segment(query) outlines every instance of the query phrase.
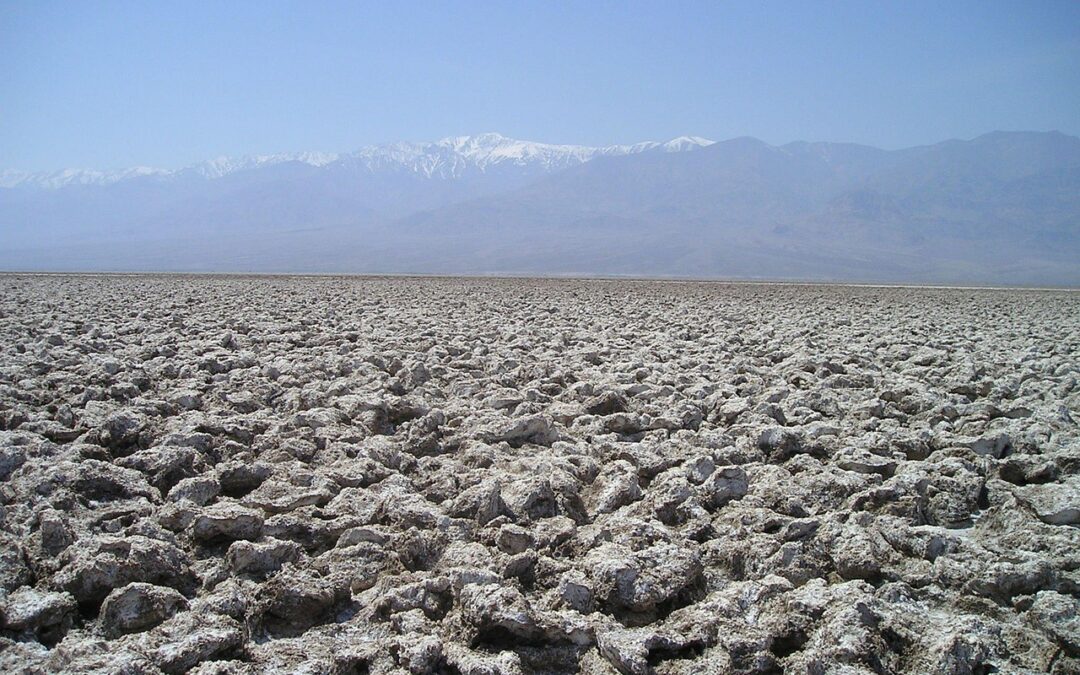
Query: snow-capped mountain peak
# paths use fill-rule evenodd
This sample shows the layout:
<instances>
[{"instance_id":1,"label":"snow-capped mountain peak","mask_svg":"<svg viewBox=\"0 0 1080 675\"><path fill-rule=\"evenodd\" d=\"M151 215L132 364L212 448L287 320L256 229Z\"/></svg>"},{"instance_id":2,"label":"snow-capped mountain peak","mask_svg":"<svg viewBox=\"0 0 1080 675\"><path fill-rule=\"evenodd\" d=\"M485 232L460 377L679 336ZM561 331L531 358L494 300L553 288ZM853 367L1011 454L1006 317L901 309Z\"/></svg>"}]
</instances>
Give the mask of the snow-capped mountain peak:
<instances>
[{"instance_id":1,"label":"snow-capped mountain peak","mask_svg":"<svg viewBox=\"0 0 1080 675\"><path fill-rule=\"evenodd\" d=\"M696 136L681 136L667 142L662 145L665 152L679 152L699 149L713 144L711 140Z\"/></svg>"},{"instance_id":2,"label":"snow-capped mountain peak","mask_svg":"<svg viewBox=\"0 0 1080 675\"><path fill-rule=\"evenodd\" d=\"M433 142L410 143L406 142L366 147L349 155L345 160L373 171L390 168L415 172L430 178L457 178L471 171L485 172L507 166L530 168L539 172L558 170L589 161L599 156L625 155L657 150L671 152L695 150L713 142L697 137L681 137L665 143L645 142L629 145L615 145L602 147L543 143L513 139L498 133L485 133L477 135L449 137Z\"/></svg>"},{"instance_id":3,"label":"snow-capped mountain peak","mask_svg":"<svg viewBox=\"0 0 1080 675\"><path fill-rule=\"evenodd\" d=\"M37 173L8 170L0 171L0 188L54 189L76 185L106 186L132 179L166 180L187 177L215 180L240 172L263 168L288 162L297 162L318 168L346 168L371 172L389 171L414 173L429 178L454 179L475 171L482 173L503 168L514 168L539 173L555 171L586 162L600 156L615 156L654 151L675 152L691 151L712 144L710 140L693 136L683 136L664 142L647 141L630 145L616 145L600 147L543 143L513 139L493 132L474 135L449 137L433 142L401 142L370 146L345 154L309 152L285 153L239 157L221 157L176 170L142 167L110 171L74 169Z\"/></svg>"}]
</instances>

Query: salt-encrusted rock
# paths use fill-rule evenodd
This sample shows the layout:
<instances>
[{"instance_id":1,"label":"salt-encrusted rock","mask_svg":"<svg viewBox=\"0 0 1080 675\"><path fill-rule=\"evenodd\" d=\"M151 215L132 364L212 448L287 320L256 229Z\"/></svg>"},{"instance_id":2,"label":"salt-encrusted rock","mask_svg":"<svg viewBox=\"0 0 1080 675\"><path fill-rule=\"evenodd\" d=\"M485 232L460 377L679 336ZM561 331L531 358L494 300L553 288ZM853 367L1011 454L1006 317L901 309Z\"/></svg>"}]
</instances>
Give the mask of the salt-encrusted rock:
<instances>
[{"instance_id":1,"label":"salt-encrusted rock","mask_svg":"<svg viewBox=\"0 0 1080 675\"><path fill-rule=\"evenodd\" d=\"M1080 479L1074 477L1067 482L1025 486L1020 492L1022 498L1030 504L1040 520L1051 525L1080 525Z\"/></svg>"},{"instance_id":2,"label":"salt-encrusted rock","mask_svg":"<svg viewBox=\"0 0 1080 675\"><path fill-rule=\"evenodd\" d=\"M626 399L619 393L612 391L608 391L583 401L583 405L585 412L591 415L597 415L602 416L625 412L627 411L628 407Z\"/></svg>"},{"instance_id":3,"label":"salt-encrusted rock","mask_svg":"<svg viewBox=\"0 0 1080 675\"><path fill-rule=\"evenodd\" d=\"M72 530L63 514L50 508L41 513L38 523L41 537L42 550L51 555L58 555L74 542L74 535Z\"/></svg>"},{"instance_id":4,"label":"salt-encrusted rock","mask_svg":"<svg viewBox=\"0 0 1080 675\"><path fill-rule=\"evenodd\" d=\"M430 565L432 560L438 556L437 547L430 547L433 541L407 536L402 536L403 544L401 551L393 551L386 547L369 542L361 542L353 546L333 549L314 558L311 562L311 567L325 576L333 578L335 583L347 587L353 594L365 591L375 585L381 577L394 570L413 569L422 564Z\"/></svg>"},{"instance_id":5,"label":"salt-encrusted rock","mask_svg":"<svg viewBox=\"0 0 1080 675\"><path fill-rule=\"evenodd\" d=\"M1007 433L1001 433L993 435L974 438L958 438L954 440L954 444L968 447L977 454L989 456L995 458L1002 458L1012 447L1012 441L1010 437Z\"/></svg>"},{"instance_id":6,"label":"salt-encrusted rock","mask_svg":"<svg viewBox=\"0 0 1080 675\"><path fill-rule=\"evenodd\" d=\"M238 655L244 640L244 631L236 620L219 614L186 612L175 617L160 627L154 641L158 645L147 652L147 656L162 671L168 674L191 672L200 663L227 659L231 655ZM131 637L146 640L141 634Z\"/></svg>"},{"instance_id":7,"label":"salt-encrusted rock","mask_svg":"<svg viewBox=\"0 0 1080 675\"><path fill-rule=\"evenodd\" d=\"M418 581L406 581L391 586L379 594L373 608L375 616L389 618L397 614L418 610L426 617L434 619L445 616L448 609L453 603L450 578L445 576L430 576Z\"/></svg>"},{"instance_id":8,"label":"salt-encrusted rock","mask_svg":"<svg viewBox=\"0 0 1080 675\"><path fill-rule=\"evenodd\" d=\"M653 664L658 664L667 660L693 656L705 650L700 639L666 631L660 632L650 628L625 628L621 626L609 626L597 633L597 644L599 652L616 671L628 675L645 675L654 671ZM730 672L733 663L726 653L716 652L702 659L706 664L707 672Z\"/></svg>"},{"instance_id":9,"label":"salt-encrusted rock","mask_svg":"<svg viewBox=\"0 0 1080 675\"><path fill-rule=\"evenodd\" d=\"M228 365L218 358L212 357L208 357L199 361L198 365L199 369L204 370L212 374L219 374L228 372L230 369Z\"/></svg>"},{"instance_id":10,"label":"salt-encrusted rock","mask_svg":"<svg viewBox=\"0 0 1080 675\"><path fill-rule=\"evenodd\" d=\"M716 470L716 465L713 459L708 456L700 456L687 463L686 473L687 479L695 485L699 485L705 482L712 474Z\"/></svg>"},{"instance_id":11,"label":"salt-encrusted rock","mask_svg":"<svg viewBox=\"0 0 1080 675\"><path fill-rule=\"evenodd\" d=\"M314 572L293 567L274 576L259 588L253 615L268 630L275 634L284 635L295 634L332 617L338 606L350 597L350 587L335 579L323 577Z\"/></svg>"},{"instance_id":12,"label":"salt-encrusted rock","mask_svg":"<svg viewBox=\"0 0 1080 675\"><path fill-rule=\"evenodd\" d=\"M506 523L501 526L496 537L496 543L500 550L511 555L521 553L535 546L535 541L533 537L527 529L511 523Z\"/></svg>"},{"instance_id":13,"label":"salt-encrusted rock","mask_svg":"<svg viewBox=\"0 0 1080 675\"><path fill-rule=\"evenodd\" d=\"M587 613L593 610L593 593L586 575L582 572L572 571L565 574L560 578L557 590L558 598L568 607L582 613Z\"/></svg>"},{"instance_id":14,"label":"salt-encrusted rock","mask_svg":"<svg viewBox=\"0 0 1080 675\"><path fill-rule=\"evenodd\" d=\"M871 517L864 513L843 524L828 524L819 535L820 539L829 543L829 554L838 575L846 580L864 579L875 580L881 575L883 567L891 561L892 550L888 541L879 530Z\"/></svg>"},{"instance_id":15,"label":"salt-encrusted rock","mask_svg":"<svg viewBox=\"0 0 1080 675\"><path fill-rule=\"evenodd\" d=\"M113 590L105 599L101 608L101 624L103 632L110 637L147 630L159 624L187 606L187 599L174 589L141 582L136 582Z\"/></svg>"},{"instance_id":16,"label":"salt-encrusted rock","mask_svg":"<svg viewBox=\"0 0 1080 675\"><path fill-rule=\"evenodd\" d=\"M285 513L305 506L326 504L335 496L339 488L336 482L309 471L296 470L281 478L272 478L262 483L243 498L243 503L249 506L257 507L269 513Z\"/></svg>"},{"instance_id":17,"label":"salt-encrusted rock","mask_svg":"<svg viewBox=\"0 0 1080 675\"><path fill-rule=\"evenodd\" d=\"M202 511L196 516L192 525L192 534L197 540L210 542L224 540L255 539L260 535L263 525L263 517L260 512L234 503L219 502Z\"/></svg>"},{"instance_id":18,"label":"salt-encrusted rock","mask_svg":"<svg viewBox=\"0 0 1080 675\"><path fill-rule=\"evenodd\" d=\"M833 460L838 467L845 470L869 474L877 474L888 477L895 473L897 466L897 461L890 458L875 455L862 448L848 448L841 451L834 456Z\"/></svg>"},{"instance_id":19,"label":"salt-encrusted rock","mask_svg":"<svg viewBox=\"0 0 1080 675\"><path fill-rule=\"evenodd\" d=\"M637 469L631 464L624 460L618 460L606 467L602 474L594 481L591 490L592 494L591 499L593 513L609 513L642 498L643 494L639 484Z\"/></svg>"},{"instance_id":20,"label":"salt-encrusted rock","mask_svg":"<svg viewBox=\"0 0 1080 675\"><path fill-rule=\"evenodd\" d=\"M116 461L116 465L138 470L146 476L149 483L155 487L163 494L167 494L171 488L182 480L200 475L206 468L206 463L198 451L189 447L159 445L132 454Z\"/></svg>"},{"instance_id":21,"label":"salt-encrusted rock","mask_svg":"<svg viewBox=\"0 0 1080 675\"><path fill-rule=\"evenodd\" d=\"M234 573L257 574L265 574L277 571L287 563L295 563L300 557L302 550L300 546L294 542L269 539L261 542L237 541L231 544L226 555L226 563Z\"/></svg>"},{"instance_id":22,"label":"salt-encrusted rock","mask_svg":"<svg viewBox=\"0 0 1080 675\"><path fill-rule=\"evenodd\" d=\"M221 485L222 494L233 497L239 497L247 494L261 485L272 473L271 467L264 463L258 462L253 463L240 461L234 461L221 464L216 467L217 478Z\"/></svg>"},{"instance_id":23,"label":"salt-encrusted rock","mask_svg":"<svg viewBox=\"0 0 1080 675\"><path fill-rule=\"evenodd\" d=\"M379 529L371 527L355 527L342 532L337 541L336 546L342 548L356 545L362 543L370 543L381 546L389 542L389 536L384 532Z\"/></svg>"},{"instance_id":24,"label":"salt-encrusted rock","mask_svg":"<svg viewBox=\"0 0 1080 675\"><path fill-rule=\"evenodd\" d=\"M1014 484L1024 485L1034 483L1046 483L1056 480L1060 474L1060 469L1055 463L1043 458L1018 455L1009 458L1001 463L998 468L998 474L1000 478Z\"/></svg>"},{"instance_id":25,"label":"salt-encrusted rock","mask_svg":"<svg viewBox=\"0 0 1080 675\"><path fill-rule=\"evenodd\" d=\"M500 576L497 572L495 558L488 548L478 543L451 542L443 550L439 559L438 567L439 571L449 577L455 588L459 588L467 584L479 583L483 584L494 583L500 581Z\"/></svg>"},{"instance_id":26,"label":"salt-encrusted rock","mask_svg":"<svg viewBox=\"0 0 1080 675\"><path fill-rule=\"evenodd\" d=\"M31 572L27 565L24 551L20 541L8 533L0 531L0 590L9 592L31 582Z\"/></svg>"},{"instance_id":27,"label":"salt-encrusted rock","mask_svg":"<svg viewBox=\"0 0 1080 675\"><path fill-rule=\"evenodd\" d=\"M779 462L803 450L803 441L795 431L781 427L774 426L761 431L756 440L757 446L768 454L769 460L773 462Z\"/></svg>"},{"instance_id":28,"label":"salt-encrusted rock","mask_svg":"<svg viewBox=\"0 0 1080 675\"><path fill-rule=\"evenodd\" d=\"M472 584L461 589L459 600L463 619L476 631L476 640L481 642L502 640L507 638L528 641L540 639L543 630L538 626L531 607L520 591L510 586Z\"/></svg>"},{"instance_id":29,"label":"salt-encrusted rock","mask_svg":"<svg viewBox=\"0 0 1080 675\"><path fill-rule=\"evenodd\" d=\"M137 414L122 412L109 417L97 432L99 441L102 445L116 453L121 453L138 444L140 437L146 426L146 420Z\"/></svg>"},{"instance_id":30,"label":"salt-encrusted rock","mask_svg":"<svg viewBox=\"0 0 1080 675\"><path fill-rule=\"evenodd\" d=\"M182 411L187 411L198 410L202 408L203 404L202 396L197 391L189 390L181 390L174 393L168 397L167 402L176 409Z\"/></svg>"},{"instance_id":31,"label":"salt-encrusted rock","mask_svg":"<svg viewBox=\"0 0 1080 675\"><path fill-rule=\"evenodd\" d=\"M16 446L0 446L0 481L6 480L13 472L24 464L26 460L26 449Z\"/></svg>"},{"instance_id":32,"label":"salt-encrusted rock","mask_svg":"<svg viewBox=\"0 0 1080 675\"><path fill-rule=\"evenodd\" d=\"M50 592L24 586L0 600L0 624L6 630L16 632L29 632L42 642L51 645L61 638L72 623L76 615L76 602L70 593L62 592Z\"/></svg>"},{"instance_id":33,"label":"salt-encrusted rock","mask_svg":"<svg viewBox=\"0 0 1080 675\"><path fill-rule=\"evenodd\" d=\"M716 414L725 424L732 424L744 413L750 409L749 403L745 398L739 397L735 397L725 400L716 410Z\"/></svg>"},{"instance_id":34,"label":"salt-encrusted rock","mask_svg":"<svg viewBox=\"0 0 1080 675\"><path fill-rule=\"evenodd\" d=\"M549 446L561 437L550 417L542 415L531 416L490 422L472 432L473 437L487 443L507 442L512 446L518 446L528 443L544 446Z\"/></svg>"},{"instance_id":35,"label":"salt-encrusted rock","mask_svg":"<svg viewBox=\"0 0 1080 675\"><path fill-rule=\"evenodd\" d=\"M749 487L747 474L741 467L732 466L730 467L722 467L711 472L709 476L702 485L702 489L707 500L715 507L721 507L734 500L738 500L747 494Z\"/></svg>"},{"instance_id":36,"label":"salt-encrusted rock","mask_svg":"<svg viewBox=\"0 0 1080 675\"><path fill-rule=\"evenodd\" d=\"M138 471L96 459L85 459L79 462L61 461L52 465L36 478L40 481L37 492L50 492L62 488L70 489L85 499L101 502L142 498L155 502L160 500L160 492L148 484L144 475Z\"/></svg>"},{"instance_id":37,"label":"salt-encrusted rock","mask_svg":"<svg viewBox=\"0 0 1080 675\"><path fill-rule=\"evenodd\" d=\"M102 536L87 542L77 542L63 554L71 560L52 578L53 585L70 593L82 605L96 606L114 589L136 581L165 585L181 590L189 590L194 580L189 568L190 560L187 554L168 542L139 535L124 536Z\"/></svg>"},{"instance_id":38,"label":"salt-encrusted rock","mask_svg":"<svg viewBox=\"0 0 1080 675\"><path fill-rule=\"evenodd\" d=\"M646 422L640 415L632 413L614 413L603 418L602 423L605 429L610 432L623 435L630 435L637 434L645 430L647 426Z\"/></svg>"},{"instance_id":39,"label":"salt-encrusted rock","mask_svg":"<svg viewBox=\"0 0 1080 675\"><path fill-rule=\"evenodd\" d=\"M514 481L503 487L500 492L500 497L509 515L517 521L524 522L535 520L557 515L559 508L557 499L550 480L546 478L536 477L526 477Z\"/></svg>"},{"instance_id":40,"label":"salt-encrusted rock","mask_svg":"<svg viewBox=\"0 0 1080 675\"><path fill-rule=\"evenodd\" d=\"M221 491L221 482L213 476L197 476L181 480L169 490L167 497L170 501L177 502L185 500L199 506L204 506L216 497Z\"/></svg>"},{"instance_id":41,"label":"salt-encrusted rock","mask_svg":"<svg viewBox=\"0 0 1080 675\"><path fill-rule=\"evenodd\" d=\"M659 543L639 551L631 551L618 545L606 544L589 553L585 558L585 565L592 582L595 597L609 607L643 613L652 611L660 604L686 592L697 583L702 571L701 559L693 550L667 543Z\"/></svg>"},{"instance_id":42,"label":"salt-encrusted rock","mask_svg":"<svg viewBox=\"0 0 1080 675\"><path fill-rule=\"evenodd\" d=\"M1063 644L1066 650L1075 656L1080 652L1080 603L1073 597L1047 590L1038 592L1028 612L1033 623L1055 640Z\"/></svg>"}]
</instances>

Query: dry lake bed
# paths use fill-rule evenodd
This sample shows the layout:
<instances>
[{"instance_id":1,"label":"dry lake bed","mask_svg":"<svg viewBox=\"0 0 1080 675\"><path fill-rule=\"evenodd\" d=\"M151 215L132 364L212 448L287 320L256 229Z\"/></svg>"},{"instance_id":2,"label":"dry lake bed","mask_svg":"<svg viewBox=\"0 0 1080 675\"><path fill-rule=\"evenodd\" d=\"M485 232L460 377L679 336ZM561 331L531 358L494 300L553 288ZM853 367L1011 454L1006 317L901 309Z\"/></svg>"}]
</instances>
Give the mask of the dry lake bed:
<instances>
[{"instance_id":1,"label":"dry lake bed","mask_svg":"<svg viewBox=\"0 0 1080 675\"><path fill-rule=\"evenodd\" d=\"M1039 291L521 279L0 275L0 671L103 673L970 673L1080 673L1080 293Z\"/></svg>"}]
</instances>

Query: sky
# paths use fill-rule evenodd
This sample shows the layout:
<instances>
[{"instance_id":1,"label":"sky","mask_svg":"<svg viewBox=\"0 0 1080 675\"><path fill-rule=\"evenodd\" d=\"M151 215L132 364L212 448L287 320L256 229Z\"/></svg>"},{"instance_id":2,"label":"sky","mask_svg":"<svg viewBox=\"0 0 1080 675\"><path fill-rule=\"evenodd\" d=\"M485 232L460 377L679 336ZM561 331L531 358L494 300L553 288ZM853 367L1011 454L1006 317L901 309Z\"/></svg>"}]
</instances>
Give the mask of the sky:
<instances>
[{"instance_id":1,"label":"sky","mask_svg":"<svg viewBox=\"0 0 1080 675\"><path fill-rule=\"evenodd\" d=\"M799 140L852 141L891 149L975 136L994 130L1056 130L1080 136L1080 3L1074 0L847 2L526 2L522 1L394 2L157 1L11 2L0 2L0 169L42 170L142 166L176 168L218 156L300 151L340 152L392 140L427 140L492 131L535 141L601 145L697 135L719 140L748 135L776 144Z\"/></svg>"}]
</instances>

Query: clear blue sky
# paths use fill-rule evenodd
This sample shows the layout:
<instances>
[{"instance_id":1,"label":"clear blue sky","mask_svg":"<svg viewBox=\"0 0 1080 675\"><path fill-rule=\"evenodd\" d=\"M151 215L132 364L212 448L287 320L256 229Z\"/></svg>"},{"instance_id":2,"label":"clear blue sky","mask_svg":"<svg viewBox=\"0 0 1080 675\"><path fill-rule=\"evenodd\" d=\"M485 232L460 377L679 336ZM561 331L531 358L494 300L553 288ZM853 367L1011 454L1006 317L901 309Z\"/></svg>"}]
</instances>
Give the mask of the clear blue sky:
<instances>
[{"instance_id":1,"label":"clear blue sky","mask_svg":"<svg viewBox=\"0 0 1080 675\"><path fill-rule=\"evenodd\" d=\"M714 2L369 2L50 2L36 0L0 3L0 168L39 170L67 167L112 168L142 164L172 168L215 156L305 150L340 151L391 140L422 140L487 131L547 142L605 144L694 134L719 139L749 134L776 144L796 140L846 140L893 148L1004 129L1059 130L1080 136L1080 1Z\"/></svg>"}]
</instances>

